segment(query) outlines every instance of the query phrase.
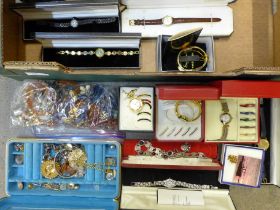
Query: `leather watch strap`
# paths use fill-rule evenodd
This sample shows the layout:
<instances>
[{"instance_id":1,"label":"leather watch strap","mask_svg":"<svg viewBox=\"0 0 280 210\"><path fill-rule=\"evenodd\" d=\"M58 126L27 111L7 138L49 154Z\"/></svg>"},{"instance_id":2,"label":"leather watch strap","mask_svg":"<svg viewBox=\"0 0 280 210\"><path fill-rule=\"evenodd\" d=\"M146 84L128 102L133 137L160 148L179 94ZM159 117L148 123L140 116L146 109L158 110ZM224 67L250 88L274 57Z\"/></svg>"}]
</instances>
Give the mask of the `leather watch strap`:
<instances>
[{"instance_id":1,"label":"leather watch strap","mask_svg":"<svg viewBox=\"0 0 280 210\"><path fill-rule=\"evenodd\" d=\"M141 19L134 19L136 20L131 20L130 26L131 25L159 25L163 24L162 19L153 19L149 20Z\"/></svg>"},{"instance_id":2,"label":"leather watch strap","mask_svg":"<svg viewBox=\"0 0 280 210\"><path fill-rule=\"evenodd\" d=\"M219 22L222 20L219 18L173 18L173 24L182 23L189 23L204 22Z\"/></svg>"}]
</instances>

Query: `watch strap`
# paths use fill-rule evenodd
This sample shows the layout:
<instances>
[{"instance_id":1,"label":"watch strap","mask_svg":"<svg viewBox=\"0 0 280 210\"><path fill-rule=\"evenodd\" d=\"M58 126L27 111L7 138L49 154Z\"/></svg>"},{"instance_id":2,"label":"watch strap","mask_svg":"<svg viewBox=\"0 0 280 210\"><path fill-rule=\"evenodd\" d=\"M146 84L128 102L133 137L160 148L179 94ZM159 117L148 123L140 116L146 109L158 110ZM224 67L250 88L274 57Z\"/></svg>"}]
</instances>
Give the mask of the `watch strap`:
<instances>
[{"instance_id":1,"label":"watch strap","mask_svg":"<svg viewBox=\"0 0 280 210\"><path fill-rule=\"evenodd\" d=\"M219 18L173 18L173 22L174 24L181 23L189 23L204 22L218 22L222 20Z\"/></svg>"},{"instance_id":2,"label":"watch strap","mask_svg":"<svg viewBox=\"0 0 280 210\"><path fill-rule=\"evenodd\" d=\"M226 140L228 135L228 130L229 126L230 125L226 124L224 125L223 126L222 131L222 135L220 139L221 140Z\"/></svg>"},{"instance_id":3,"label":"watch strap","mask_svg":"<svg viewBox=\"0 0 280 210\"><path fill-rule=\"evenodd\" d=\"M162 19L153 19L149 20L141 19L136 19L134 20L130 20L129 23L131 25L144 25L142 26L147 25L159 25L163 24Z\"/></svg>"},{"instance_id":4,"label":"watch strap","mask_svg":"<svg viewBox=\"0 0 280 210\"><path fill-rule=\"evenodd\" d=\"M225 99L221 99L220 102L221 102L222 110L224 113L229 113L229 110L227 102Z\"/></svg>"}]
</instances>

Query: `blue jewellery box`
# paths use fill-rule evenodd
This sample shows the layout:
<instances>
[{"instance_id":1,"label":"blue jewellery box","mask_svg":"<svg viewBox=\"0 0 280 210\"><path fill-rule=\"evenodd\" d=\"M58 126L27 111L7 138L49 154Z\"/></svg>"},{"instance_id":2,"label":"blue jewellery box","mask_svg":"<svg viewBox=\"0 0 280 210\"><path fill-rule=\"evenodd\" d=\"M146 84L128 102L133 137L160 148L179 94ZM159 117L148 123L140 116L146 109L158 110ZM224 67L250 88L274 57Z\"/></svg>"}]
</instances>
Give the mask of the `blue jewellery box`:
<instances>
[{"instance_id":1,"label":"blue jewellery box","mask_svg":"<svg viewBox=\"0 0 280 210\"><path fill-rule=\"evenodd\" d=\"M76 210L113 210L118 209L119 205L117 199L120 193L120 144L114 141L106 140L99 141L77 140L31 139L12 139L7 144L6 173L6 191L9 197L0 200L0 210L7 210L15 209L20 210L63 210L67 209Z\"/></svg>"}]
</instances>

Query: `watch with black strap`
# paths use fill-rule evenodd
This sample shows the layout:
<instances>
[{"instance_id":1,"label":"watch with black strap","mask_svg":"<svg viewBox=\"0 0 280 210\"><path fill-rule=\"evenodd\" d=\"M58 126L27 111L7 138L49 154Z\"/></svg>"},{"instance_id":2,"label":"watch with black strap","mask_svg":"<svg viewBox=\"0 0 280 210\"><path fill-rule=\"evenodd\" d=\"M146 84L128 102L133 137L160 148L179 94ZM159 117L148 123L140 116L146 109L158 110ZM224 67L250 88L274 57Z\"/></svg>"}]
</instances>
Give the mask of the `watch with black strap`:
<instances>
[{"instance_id":1,"label":"watch with black strap","mask_svg":"<svg viewBox=\"0 0 280 210\"><path fill-rule=\"evenodd\" d=\"M114 17L109 17L107 18L91 18L83 19L73 18L69 21L61 22L49 22L41 21L40 24L43 25L48 25L52 27L59 28L77 28L82 25L87 25L95 23L96 24L105 24L112 23L116 21L116 18Z\"/></svg>"},{"instance_id":2,"label":"watch with black strap","mask_svg":"<svg viewBox=\"0 0 280 210\"><path fill-rule=\"evenodd\" d=\"M219 22L222 20L219 18L174 18L170 16L166 16L160 19L147 19L149 20L143 19L137 19L129 20L129 24L130 26L147 25L162 25L169 26L173 24L189 23L204 22Z\"/></svg>"}]
</instances>

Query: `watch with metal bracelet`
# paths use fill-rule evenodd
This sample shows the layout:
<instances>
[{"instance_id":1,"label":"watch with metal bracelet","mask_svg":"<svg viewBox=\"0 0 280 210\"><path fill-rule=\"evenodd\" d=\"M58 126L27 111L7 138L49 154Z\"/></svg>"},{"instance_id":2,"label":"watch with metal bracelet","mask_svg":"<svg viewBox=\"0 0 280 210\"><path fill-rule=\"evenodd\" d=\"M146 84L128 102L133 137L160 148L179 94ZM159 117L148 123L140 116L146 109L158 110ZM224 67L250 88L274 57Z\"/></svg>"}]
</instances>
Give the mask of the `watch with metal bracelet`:
<instances>
[{"instance_id":1,"label":"watch with metal bracelet","mask_svg":"<svg viewBox=\"0 0 280 210\"><path fill-rule=\"evenodd\" d=\"M229 122L230 123L232 119L232 117L229 112L228 104L227 104L226 100L222 99L220 101L222 108L222 114L220 116L220 120L223 125L222 132L222 134L220 140L226 140L228 135Z\"/></svg>"},{"instance_id":2,"label":"watch with metal bracelet","mask_svg":"<svg viewBox=\"0 0 280 210\"><path fill-rule=\"evenodd\" d=\"M59 22L51 23L47 24L49 25L56 28L70 28L68 27L76 28L82 25L86 25L95 23L98 24L106 24L111 23L116 21L116 18L114 17L110 17L108 18L94 18L82 19L80 20L76 18L72 18L70 21L66 22Z\"/></svg>"},{"instance_id":3,"label":"watch with metal bracelet","mask_svg":"<svg viewBox=\"0 0 280 210\"><path fill-rule=\"evenodd\" d=\"M147 19L149 20L143 19L135 19L129 20L129 24L130 26L143 25L162 25L169 26L173 24L189 23L202 22L219 22L222 20L219 18L174 18L170 16L166 16L160 19Z\"/></svg>"}]
</instances>

